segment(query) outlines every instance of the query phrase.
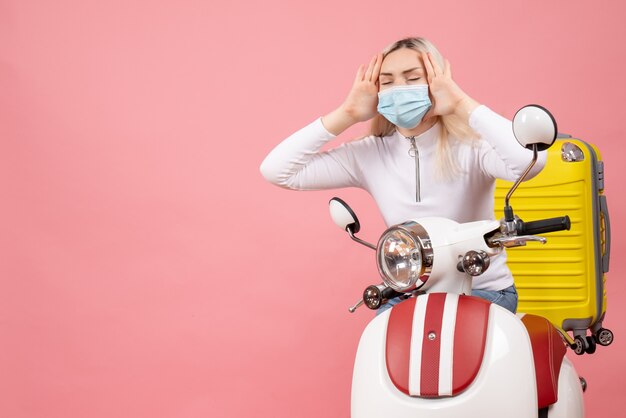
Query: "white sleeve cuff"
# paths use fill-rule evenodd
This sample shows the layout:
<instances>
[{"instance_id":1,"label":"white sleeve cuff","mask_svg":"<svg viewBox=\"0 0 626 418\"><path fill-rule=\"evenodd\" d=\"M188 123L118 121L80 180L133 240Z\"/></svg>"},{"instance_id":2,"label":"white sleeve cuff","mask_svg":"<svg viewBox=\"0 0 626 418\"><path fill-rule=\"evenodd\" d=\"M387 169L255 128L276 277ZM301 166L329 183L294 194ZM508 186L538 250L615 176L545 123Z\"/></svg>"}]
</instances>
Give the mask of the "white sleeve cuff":
<instances>
[{"instance_id":1,"label":"white sleeve cuff","mask_svg":"<svg viewBox=\"0 0 626 418\"><path fill-rule=\"evenodd\" d=\"M488 118L490 113L493 114L494 112L485 105L480 105L472 111L469 116L469 124L472 129L476 131L480 131L481 126L481 122Z\"/></svg>"},{"instance_id":2,"label":"white sleeve cuff","mask_svg":"<svg viewBox=\"0 0 626 418\"><path fill-rule=\"evenodd\" d=\"M311 124L311 126L315 126L315 128L320 136L320 137L324 137L329 140L333 139L337 136L328 131L324 125L321 117L318 118L318 119Z\"/></svg>"}]
</instances>

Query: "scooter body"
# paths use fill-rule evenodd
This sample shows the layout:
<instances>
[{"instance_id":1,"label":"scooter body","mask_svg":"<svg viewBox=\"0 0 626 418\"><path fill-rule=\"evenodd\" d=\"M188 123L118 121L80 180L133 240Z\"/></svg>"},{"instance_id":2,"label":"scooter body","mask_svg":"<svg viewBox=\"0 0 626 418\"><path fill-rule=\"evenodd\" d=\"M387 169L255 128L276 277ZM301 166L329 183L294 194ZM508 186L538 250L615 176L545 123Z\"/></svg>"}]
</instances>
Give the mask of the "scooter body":
<instances>
[{"instance_id":1,"label":"scooter body","mask_svg":"<svg viewBox=\"0 0 626 418\"><path fill-rule=\"evenodd\" d=\"M494 304L488 306L484 337L471 334L480 332L472 328L462 329L456 328L456 321L445 311L459 307L457 294L445 294L446 306L437 333L438 319L430 314L428 300L434 294L417 296L415 306L404 313L407 324L404 329L389 329L390 319L407 301L375 317L363 332L356 356L352 386L352 418L396 417L494 417L529 418L538 416L538 397L533 352L526 327L517 316ZM582 418L585 414L579 377L568 359L563 357L558 380L558 401L547 408L549 418ZM391 362L399 360L390 358L387 350L390 338L395 338L389 332L403 332L409 335L411 342L400 366L405 367L409 386L400 389L397 381L402 379L390 375ZM463 366L477 369L475 375L456 379L455 373L463 374ZM434 351L423 345L436 343L440 339L439 346ZM470 353L483 351L479 359ZM455 317L465 315L463 311L457 310ZM436 390L428 392L420 383ZM429 362L431 367L419 367ZM465 385L457 394L453 392ZM483 344L483 349L475 347Z\"/></svg>"}]
</instances>

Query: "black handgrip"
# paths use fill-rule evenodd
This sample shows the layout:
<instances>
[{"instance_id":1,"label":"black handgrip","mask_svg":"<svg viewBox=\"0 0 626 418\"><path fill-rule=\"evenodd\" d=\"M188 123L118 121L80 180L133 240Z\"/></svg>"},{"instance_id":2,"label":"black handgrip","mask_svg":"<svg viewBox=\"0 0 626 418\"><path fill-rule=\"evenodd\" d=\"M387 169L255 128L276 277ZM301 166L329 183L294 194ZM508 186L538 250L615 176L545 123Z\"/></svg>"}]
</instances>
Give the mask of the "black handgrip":
<instances>
[{"instance_id":1,"label":"black handgrip","mask_svg":"<svg viewBox=\"0 0 626 418\"><path fill-rule=\"evenodd\" d=\"M566 230L570 230L571 224L569 216L562 217L559 217L528 222L520 222L518 229L518 235L533 235Z\"/></svg>"},{"instance_id":2,"label":"black handgrip","mask_svg":"<svg viewBox=\"0 0 626 418\"><path fill-rule=\"evenodd\" d=\"M382 289L381 295L383 298L389 300L405 294L396 291L390 287L386 287L383 291Z\"/></svg>"}]
</instances>

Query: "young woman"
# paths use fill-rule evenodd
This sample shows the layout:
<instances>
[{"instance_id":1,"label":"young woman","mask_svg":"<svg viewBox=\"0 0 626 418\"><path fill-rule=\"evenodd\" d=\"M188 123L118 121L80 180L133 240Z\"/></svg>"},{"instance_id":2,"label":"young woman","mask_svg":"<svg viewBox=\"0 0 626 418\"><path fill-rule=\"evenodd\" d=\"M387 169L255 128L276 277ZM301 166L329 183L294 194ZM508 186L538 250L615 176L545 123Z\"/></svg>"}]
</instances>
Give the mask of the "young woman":
<instances>
[{"instance_id":1,"label":"young woman","mask_svg":"<svg viewBox=\"0 0 626 418\"><path fill-rule=\"evenodd\" d=\"M298 190L310 190L349 187L363 188L373 196L388 227L416 217L441 216L462 222L494 218L493 195L496 177L512 181L519 177L531 160L532 152L521 147L513 136L511 122L478 103L462 91L452 78L450 64L429 41L423 38L407 38L394 43L372 58L369 64L360 66L353 85L345 100L339 107L288 137L269 154L261 165L261 172L267 180L281 187ZM504 254L495 258L487 271L474 279L472 293L515 312L517 305L517 293ZM320 148L352 125L371 120L371 134L362 139L346 143L327 152L319 152ZM536 175L546 163L543 151L531 174ZM388 306L399 302L393 299Z\"/></svg>"}]
</instances>

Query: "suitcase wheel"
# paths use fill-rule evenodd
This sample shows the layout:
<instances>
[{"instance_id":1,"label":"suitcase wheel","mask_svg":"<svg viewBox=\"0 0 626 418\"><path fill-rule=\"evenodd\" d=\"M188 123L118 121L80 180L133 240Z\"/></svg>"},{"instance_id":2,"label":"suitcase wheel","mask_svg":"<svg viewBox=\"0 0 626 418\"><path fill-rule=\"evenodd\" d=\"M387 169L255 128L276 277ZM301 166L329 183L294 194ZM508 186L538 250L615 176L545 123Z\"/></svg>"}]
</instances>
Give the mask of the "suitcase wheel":
<instances>
[{"instance_id":1,"label":"suitcase wheel","mask_svg":"<svg viewBox=\"0 0 626 418\"><path fill-rule=\"evenodd\" d=\"M574 342L571 346L571 347L575 353L575 354L580 355L584 354L588 347L587 340L581 336L577 336L574 338Z\"/></svg>"},{"instance_id":2,"label":"suitcase wheel","mask_svg":"<svg viewBox=\"0 0 626 418\"><path fill-rule=\"evenodd\" d=\"M595 341L599 344L603 346L607 346L611 344L613 341L613 333L609 329L601 328L595 333L594 337Z\"/></svg>"},{"instance_id":3,"label":"suitcase wheel","mask_svg":"<svg viewBox=\"0 0 626 418\"><path fill-rule=\"evenodd\" d=\"M588 336L586 337L587 347L585 351L587 354L591 354L595 353L596 349L596 342L594 338L590 336Z\"/></svg>"}]
</instances>

